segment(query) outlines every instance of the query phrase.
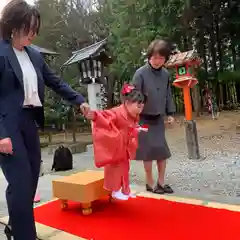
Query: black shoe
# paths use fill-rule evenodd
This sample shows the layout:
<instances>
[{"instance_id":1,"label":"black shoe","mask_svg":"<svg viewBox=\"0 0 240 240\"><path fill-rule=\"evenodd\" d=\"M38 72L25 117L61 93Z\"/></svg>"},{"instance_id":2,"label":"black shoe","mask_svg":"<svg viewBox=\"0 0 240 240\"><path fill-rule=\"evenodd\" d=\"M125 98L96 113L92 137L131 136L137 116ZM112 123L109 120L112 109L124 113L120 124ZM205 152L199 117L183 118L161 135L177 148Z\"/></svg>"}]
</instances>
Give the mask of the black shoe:
<instances>
[{"instance_id":1,"label":"black shoe","mask_svg":"<svg viewBox=\"0 0 240 240\"><path fill-rule=\"evenodd\" d=\"M162 187L158 184L154 189L147 184L146 185L146 191L158 194L164 194L165 193L163 187Z\"/></svg>"},{"instance_id":2,"label":"black shoe","mask_svg":"<svg viewBox=\"0 0 240 240\"><path fill-rule=\"evenodd\" d=\"M153 188L151 187L147 184L146 185L146 191L151 192L153 192Z\"/></svg>"},{"instance_id":3,"label":"black shoe","mask_svg":"<svg viewBox=\"0 0 240 240\"><path fill-rule=\"evenodd\" d=\"M156 193L160 191L161 193L159 194L162 194L162 192L165 193L170 194L174 193L173 189L168 185L167 184L163 186L162 186L159 184L158 184L155 189L156 189L157 192Z\"/></svg>"},{"instance_id":4,"label":"black shoe","mask_svg":"<svg viewBox=\"0 0 240 240\"><path fill-rule=\"evenodd\" d=\"M5 226L4 232L7 238L7 240L11 240L13 236L12 232L11 227L7 226Z\"/></svg>"},{"instance_id":5,"label":"black shoe","mask_svg":"<svg viewBox=\"0 0 240 240\"><path fill-rule=\"evenodd\" d=\"M156 184L158 185L154 188L153 192L159 194L163 194L167 193L165 194L170 194L174 193L173 189L168 185L161 186L160 184Z\"/></svg>"},{"instance_id":6,"label":"black shoe","mask_svg":"<svg viewBox=\"0 0 240 240\"><path fill-rule=\"evenodd\" d=\"M165 184L163 188L165 193L169 194L173 194L174 192L172 188L168 185L166 183L166 186Z\"/></svg>"},{"instance_id":7,"label":"black shoe","mask_svg":"<svg viewBox=\"0 0 240 240\"><path fill-rule=\"evenodd\" d=\"M164 188L159 184L156 184L158 185L154 188L153 193L160 194L165 194Z\"/></svg>"},{"instance_id":8,"label":"black shoe","mask_svg":"<svg viewBox=\"0 0 240 240\"><path fill-rule=\"evenodd\" d=\"M164 185L163 187L159 184L157 184L157 185L154 189L147 184L146 185L146 191L158 194L166 194L164 193L170 194L174 193L173 189L168 185Z\"/></svg>"}]
</instances>

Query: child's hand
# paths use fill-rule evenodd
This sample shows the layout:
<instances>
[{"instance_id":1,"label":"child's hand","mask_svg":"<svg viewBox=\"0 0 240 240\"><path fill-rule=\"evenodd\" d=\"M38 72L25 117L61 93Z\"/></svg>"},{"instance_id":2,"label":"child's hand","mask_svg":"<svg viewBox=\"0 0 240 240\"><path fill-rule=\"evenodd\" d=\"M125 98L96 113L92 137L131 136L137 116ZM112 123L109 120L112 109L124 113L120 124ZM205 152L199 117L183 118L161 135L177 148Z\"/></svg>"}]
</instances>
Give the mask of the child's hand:
<instances>
[{"instance_id":1,"label":"child's hand","mask_svg":"<svg viewBox=\"0 0 240 240\"><path fill-rule=\"evenodd\" d=\"M148 129L138 128L138 130L137 128L138 132L148 132Z\"/></svg>"},{"instance_id":2,"label":"child's hand","mask_svg":"<svg viewBox=\"0 0 240 240\"><path fill-rule=\"evenodd\" d=\"M138 132L148 132L148 126L146 125L141 125L143 126L138 126L137 128Z\"/></svg>"},{"instance_id":3,"label":"child's hand","mask_svg":"<svg viewBox=\"0 0 240 240\"><path fill-rule=\"evenodd\" d=\"M94 111L90 110L85 114L85 117L89 120L94 120L96 116L96 113Z\"/></svg>"},{"instance_id":4,"label":"child's hand","mask_svg":"<svg viewBox=\"0 0 240 240\"><path fill-rule=\"evenodd\" d=\"M167 122L168 124L172 124L176 121L175 120L172 116L168 116Z\"/></svg>"}]
</instances>

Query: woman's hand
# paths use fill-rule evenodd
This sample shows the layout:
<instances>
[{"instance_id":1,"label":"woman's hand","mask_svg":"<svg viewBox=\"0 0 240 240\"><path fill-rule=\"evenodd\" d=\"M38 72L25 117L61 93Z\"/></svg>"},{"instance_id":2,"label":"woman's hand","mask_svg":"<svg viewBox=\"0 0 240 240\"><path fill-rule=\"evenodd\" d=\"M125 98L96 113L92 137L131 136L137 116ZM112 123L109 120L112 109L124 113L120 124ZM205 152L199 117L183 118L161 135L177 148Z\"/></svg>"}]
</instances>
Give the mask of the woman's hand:
<instances>
[{"instance_id":1,"label":"woman's hand","mask_svg":"<svg viewBox=\"0 0 240 240\"><path fill-rule=\"evenodd\" d=\"M87 112L88 113L90 109L90 107L88 103L83 103L80 105L80 109L83 115L86 116Z\"/></svg>"},{"instance_id":2,"label":"woman's hand","mask_svg":"<svg viewBox=\"0 0 240 240\"><path fill-rule=\"evenodd\" d=\"M176 121L175 120L172 116L168 116L167 121L168 124L172 124Z\"/></svg>"},{"instance_id":3,"label":"woman's hand","mask_svg":"<svg viewBox=\"0 0 240 240\"><path fill-rule=\"evenodd\" d=\"M12 154L13 152L12 142L10 138L3 138L5 139L1 139L0 142L0 153L8 154Z\"/></svg>"}]
</instances>

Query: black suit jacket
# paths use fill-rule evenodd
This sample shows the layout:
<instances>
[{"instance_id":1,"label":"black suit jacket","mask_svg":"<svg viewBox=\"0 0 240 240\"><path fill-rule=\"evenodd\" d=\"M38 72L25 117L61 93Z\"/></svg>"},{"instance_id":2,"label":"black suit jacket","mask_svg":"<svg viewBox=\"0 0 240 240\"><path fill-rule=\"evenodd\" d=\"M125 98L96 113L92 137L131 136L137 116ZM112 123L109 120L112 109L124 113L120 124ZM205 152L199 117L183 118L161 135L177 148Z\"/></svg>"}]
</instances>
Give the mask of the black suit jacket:
<instances>
[{"instance_id":1,"label":"black suit jacket","mask_svg":"<svg viewBox=\"0 0 240 240\"><path fill-rule=\"evenodd\" d=\"M0 138L4 138L9 137L9 129L11 130L17 127L19 118L19 114L22 109L24 100L24 95L23 74L20 65L12 47L10 41L1 40L0 43ZM35 68L37 74L38 80L38 92L41 103L44 105L44 97L45 85L50 88L66 100L73 104L77 105L81 105L84 101L83 96L78 93L60 79L48 66L45 62L43 56L38 52L31 47L24 47L29 56ZM44 111L42 107L36 109L36 121L39 126L44 127Z\"/></svg>"}]
</instances>

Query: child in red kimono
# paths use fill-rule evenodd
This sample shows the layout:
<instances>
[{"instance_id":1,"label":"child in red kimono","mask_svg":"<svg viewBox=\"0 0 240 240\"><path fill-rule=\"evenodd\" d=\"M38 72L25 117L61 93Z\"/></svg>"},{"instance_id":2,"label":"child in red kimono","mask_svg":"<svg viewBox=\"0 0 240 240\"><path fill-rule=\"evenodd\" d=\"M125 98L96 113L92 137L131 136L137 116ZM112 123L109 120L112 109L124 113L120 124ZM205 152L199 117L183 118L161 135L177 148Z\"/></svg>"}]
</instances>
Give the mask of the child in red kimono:
<instances>
[{"instance_id":1,"label":"child in red kimono","mask_svg":"<svg viewBox=\"0 0 240 240\"><path fill-rule=\"evenodd\" d=\"M122 100L122 104L119 106L109 110L99 111L91 111L87 114L87 118L93 120L93 140L95 164L98 167L104 167L104 188L112 192L112 197L121 200L127 200L132 197L136 197L130 192L129 181L130 159L134 159L136 152L138 140L137 139L138 131L145 129L138 127L138 123L139 115L143 109L145 101L144 95L133 86L129 85L125 85L122 90L121 94Z\"/></svg>"}]
</instances>

